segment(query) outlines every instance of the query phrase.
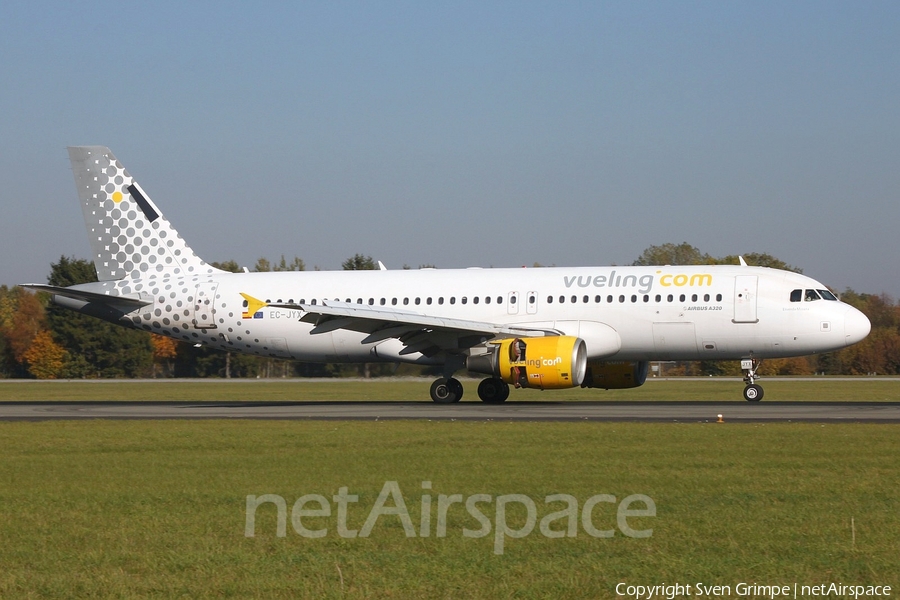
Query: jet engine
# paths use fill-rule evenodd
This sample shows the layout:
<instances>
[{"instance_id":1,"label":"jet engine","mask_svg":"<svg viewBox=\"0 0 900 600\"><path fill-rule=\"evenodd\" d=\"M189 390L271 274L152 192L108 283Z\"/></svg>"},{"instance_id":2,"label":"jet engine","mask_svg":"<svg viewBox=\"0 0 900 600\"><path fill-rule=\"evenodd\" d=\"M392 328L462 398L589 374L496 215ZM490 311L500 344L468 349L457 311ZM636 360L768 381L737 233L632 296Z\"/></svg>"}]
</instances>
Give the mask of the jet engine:
<instances>
[{"instance_id":1,"label":"jet engine","mask_svg":"<svg viewBox=\"0 0 900 600\"><path fill-rule=\"evenodd\" d=\"M563 389L583 385L587 363L587 354L585 342L580 338L569 336L549 336L543 337L506 339L491 343L486 354L471 355L467 360L467 369L474 372L486 374L496 377L516 387L544 389Z\"/></svg>"},{"instance_id":2,"label":"jet engine","mask_svg":"<svg viewBox=\"0 0 900 600\"><path fill-rule=\"evenodd\" d=\"M630 362L626 361L592 361L587 364L587 372L582 387L590 388L621 389L639 387L645 383L649 368L649 361Z\"/></svg>"}]
</instances>

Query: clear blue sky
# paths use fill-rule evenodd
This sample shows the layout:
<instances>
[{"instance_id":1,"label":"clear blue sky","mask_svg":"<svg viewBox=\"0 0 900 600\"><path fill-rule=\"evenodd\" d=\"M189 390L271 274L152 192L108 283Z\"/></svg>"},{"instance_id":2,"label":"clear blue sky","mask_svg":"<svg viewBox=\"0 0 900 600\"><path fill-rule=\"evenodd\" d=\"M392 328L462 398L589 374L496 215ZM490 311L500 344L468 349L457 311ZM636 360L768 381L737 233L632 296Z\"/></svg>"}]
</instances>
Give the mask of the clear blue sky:
<instances>
[{"instance_id":1,"label":"clear blue sky","mask_svg":"<svg viewBox=\"0 0 900 600\"><path fill-rule=\"evenodd\" d=\"M336 269L353 253L372 255L392 268L433 262L437 267L630 264L648 245L686 241L714 255L767 251L834 288L900 296L897 231L900 227L900 2L508 2L86 3L4 2L0 8L0 201L0 283L43 282L58 256L90 257L65 146L107 144L202 258L252 265L258 257L301 256L310 268Z\"/></svg>"}]
</instances>

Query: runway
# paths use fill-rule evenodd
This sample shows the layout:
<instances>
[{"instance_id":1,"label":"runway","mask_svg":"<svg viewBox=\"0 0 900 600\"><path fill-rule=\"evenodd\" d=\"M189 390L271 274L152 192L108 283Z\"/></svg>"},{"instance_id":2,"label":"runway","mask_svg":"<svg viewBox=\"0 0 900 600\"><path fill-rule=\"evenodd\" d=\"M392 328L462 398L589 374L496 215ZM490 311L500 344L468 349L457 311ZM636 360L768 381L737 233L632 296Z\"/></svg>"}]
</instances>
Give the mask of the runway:
<instances>
[{"instance_id":1,"label":"runway","mask_svg":"<svg viewBox=\"0 0 900 600\"><path fill-rule=\"evenodd\" d=\"M0 420L13 421L74 420L105 419L113 420L230 419L333 420L399 420L542 421L619 421L684 423L689 422L716 422L720 414L725 422L827 422L900 423L900 403L817 402L763 402L756 404L744 402L511 402L496 406L473 402L444 405L427 402L210 402L51 402L31 403L9 402L0 403Z\"/></svg>"}]
</instances>

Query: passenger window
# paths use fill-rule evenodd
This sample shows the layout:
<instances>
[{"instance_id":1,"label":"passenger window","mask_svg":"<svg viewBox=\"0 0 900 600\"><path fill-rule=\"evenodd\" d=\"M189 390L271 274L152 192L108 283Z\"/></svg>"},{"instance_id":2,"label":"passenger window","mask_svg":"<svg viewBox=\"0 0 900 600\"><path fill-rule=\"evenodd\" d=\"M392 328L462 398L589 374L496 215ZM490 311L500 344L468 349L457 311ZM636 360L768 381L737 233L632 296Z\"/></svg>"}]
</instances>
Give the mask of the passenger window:
<instances>
[{"instance_id":1,"label":"passenger window","mask_svg":"<svg viewBox=\"0 0 900 600\"><path fill-rule=\"evenodd\" d=\"M491 302L491 297L489 296L485 298L485 302L486 304L490 304Z\"/></svg>"},{"instance_id":2,"label":"passenger window","mask_svg":"<svg viewBox=\"0 0 900 600\"><path fill-rule=\"evenodd\" d=\"M603 298L599 295L596 295L595 298L595 303L601 303L602 299Z\"/></svg>"},{"instance_id":3,"label":"passenger window","mask_svg":"<svg viewBox=\"0 0 900 600\"><path fill-rule=\"evenodd\" d=\"M679 301L682 302L684 302L686 298L687 297L683 294L682 293L679 297Z\"/></svg>"},{"instance_id":4,"label":"passenger window","mask_svg":"<svg viewBox=\"0 0 900 600\"><path fill-rule=\"evenodd\" d=\"M391 304L393 305L397 305L397 298L392 298Z\"/></svg>"},{"instance_id":5,"label":"passenger window","mask_svg":"<svg viewBox=\"0 0 900 600\"><path fill-rule=\"evenodd\" d=\"M553 302L553 298L552 296L548 296L547 299L547 303L550 304Z\"/></svg>"},{"instance_id":6,"label":"passenger window","mask_svg":"<svg viewBox=\"0 0 900 600\"><path fill-rule=\"evenodd\" d=\"M432 298L430 297L428 297L426 301L427 306L432 304Z\"/></svg>"},{"instance_id":7,"label":"passenger window","mask_svg":"<svg viewBox=\"0 0 900 600\"><path fill-rule=\"evenodd\" d=\"M438 303L439 305L443 305L444 301L444 299L443 297L439 297L438 299Z\"/></svg>"},{"instance_id":8,"label":"passenger window","mask_svg":"<svg viewBox=\"0 0 900 600\"><path fill-rule=\"evenodd\" d=\"M721 302L723 298L722 294L717 294L716 296L716 300L717 302Z\"/></svg>"},{"instance_id":9,"label":"passenger window","mask_svg":"<svg viewBox=\"0 0 900 600\"><path fill-rule=\"evenodd\" d=\"M409 303L409 298L404 298L403 300L403 304L406 305L410 304Z\"/></svg>"},{"instance_id":10,"label":"passenger window","mask_svg":"<svg viewBox=\"0 0 900 600\"><path fill-rule=\"evenodd\" d=\"M625 301L625 297L624 295L620 295L619 297L619 301L620 303L624 303Z\"/></svg>"},{"instance_id":11,"label":"passenger window","mask_svg":"<svg viewBox=\"0 0 900 600\"><path fill-rule=\"evenodd\" d=\"M467 297L462 297L461 300L461 304L465 305L466 303L467 305Z\"/></svg>"},{"instance_id":12,"label":"passenger window","mask_svg":"<svg viewBox=\"0 0 900 600\"><path fill-rule=\"evenodd\" d=\"M571 297L571 302L573 303L577 303L577 296L573 295Z\"/></svg>"},{"instance_id":13,"label":"passenger window","mask_svg":"<svg viewBox=\"0 0 900 600\"><path fill-rule=\"evenodd\" d=\"M455 305L456 300L455 297L451 297L450 299L450 303L451 305Z\"/></svg>"},{"instance_id":14,"label":"passenger window","mask_svg":"<svg viewBox=\"0 0 900 600\"><path fill-rule=\"evenodd\" d=\"M648 295L644 295L643 298L643 302L648 303L650 299L650 296Z\"/></svg>"},{"instance_id":15,"label":"passenger window","mask_svg":"<svg viewBox=\"0 0 900 600\"><path fill-rule=\"evenodd\" d=\"M565 301L565 297L561 295L559 298L559 302L562 303L566 302Z\"/></svg>"},{"instance_id":16,"label":"passenger window","mask_svg":"<svg viewBox=\"0 0 900 600\"><path fill-rule=\"evenodd\" d=\"M380 305L382 305L382 306L386 304L386 302L385 298L381 298L380 301Z\"/></svg>"},{"instance_id":17,"label":"passenger window","mask_svg":"<svg viewBox=\"0 0 900 600\"><path fill-rule=\"evenodd\" d=\"M697 294L693 294L691 298L692 303L693 302L697 302L698 298L698 296Z\"/></svg>"},{"instance_id":18,"label":"passenger window","mask_svg":"<svg viewBox=\"0 0 900 600\"><path fill-rule=\"evenodd\" d=\"M674 297L672 294L668 294L670 295L667 295L667 301L671 303L672 302L674 301Z\"/></svg>"},{"instance_id":19,"label":"passenger window","mask_svg":"<svg viewBox=\"0 0 900 600\"><path fill-rule=\"evenodd\" d=\"M475 296L477 297L473 297L473 303L475 304L479 304L479 297Z\"/></svg>"},{"instance_id":20,"label":"passenger window","mask_svg":"<svg viewBox=\"0 0 900 600\"><path fill-rule=\"evenodd\" d=\"M802 299L802 290L800 289L796 289L791 291L790 296L790 301L793 302L800 302Z\"/></svg>"},{"instance_id":21,"label":"passenger window","mask_svg":"<svg viewBox=\"0 0 900 600\"><path fill-rule=\"evenodd\" d=\"M612 295L608 295L607 298L607 302L609 303L613 303L614 299Z\"/></svg>"},{"instance_id":22,"label":"passenger window","mask_svg":"<svg viewBox=\"0 0 900 600\"><path fill-rule=\"evenodd\" d=\"M657 294L655 297L655 302L660 303L662 298L661 295Z\"/></svg>"},{"instance_id":23,"label":"passenger window","mask_svg":"<svg viewBox=\"0 0 900 600\"><path fill-rule=\"evenodd\" d=\"M631 301L632 303L636 303L637 301L637 295L632 295L631 297Z\"/></svg>"},{"instance_id":24,"label":"passenger window","mask_svg":"<svg viewBox=\"0 0 900 600\"><path fill-rule=\"evenodd\" d=\"M703 298L704 302L709 302L710 300L710 296L709 294L705 294Z\"/></svg>"}]
</instances>

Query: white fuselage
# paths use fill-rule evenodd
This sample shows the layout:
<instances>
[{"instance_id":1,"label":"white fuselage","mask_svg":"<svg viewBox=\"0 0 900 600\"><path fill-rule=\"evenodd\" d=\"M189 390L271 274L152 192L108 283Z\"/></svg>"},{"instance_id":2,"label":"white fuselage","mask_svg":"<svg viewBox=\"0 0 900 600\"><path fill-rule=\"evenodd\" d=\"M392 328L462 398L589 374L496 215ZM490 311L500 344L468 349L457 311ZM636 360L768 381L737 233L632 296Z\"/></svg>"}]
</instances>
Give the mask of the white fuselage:
<instances>
[{"instance_id":1,"label":"white fuselage","mask_svg":"<svg viewBox=\"0 0 900 600\"><path fill-rule=\"evenodd\" d=\"M611 267L240 273L128 280L91 284L114 294L138 294L154 303L125 316L123 321L149 331L226 350L304 361L327 362L401 361L434 364L444 360L416 353L400 355L403 345L393 338L362 344L367 334L340 328L323 333L311 333L314 325L299 320L305 311L266 306L252 314L246 313L242 293L275 304L313 305L335 300L375 308L454 319L549 329L584 338L591 359L616 360L701 360L800 356L839 349L863 339L869 330L869 322L859 311L837 300L791 301L792 290L826 290L823 284L800 274L766 268L735 266ZM610 354L608 340L591 339L597 323L614 329L620 340L619 348Z\"/></svg>"}]
</instances>

